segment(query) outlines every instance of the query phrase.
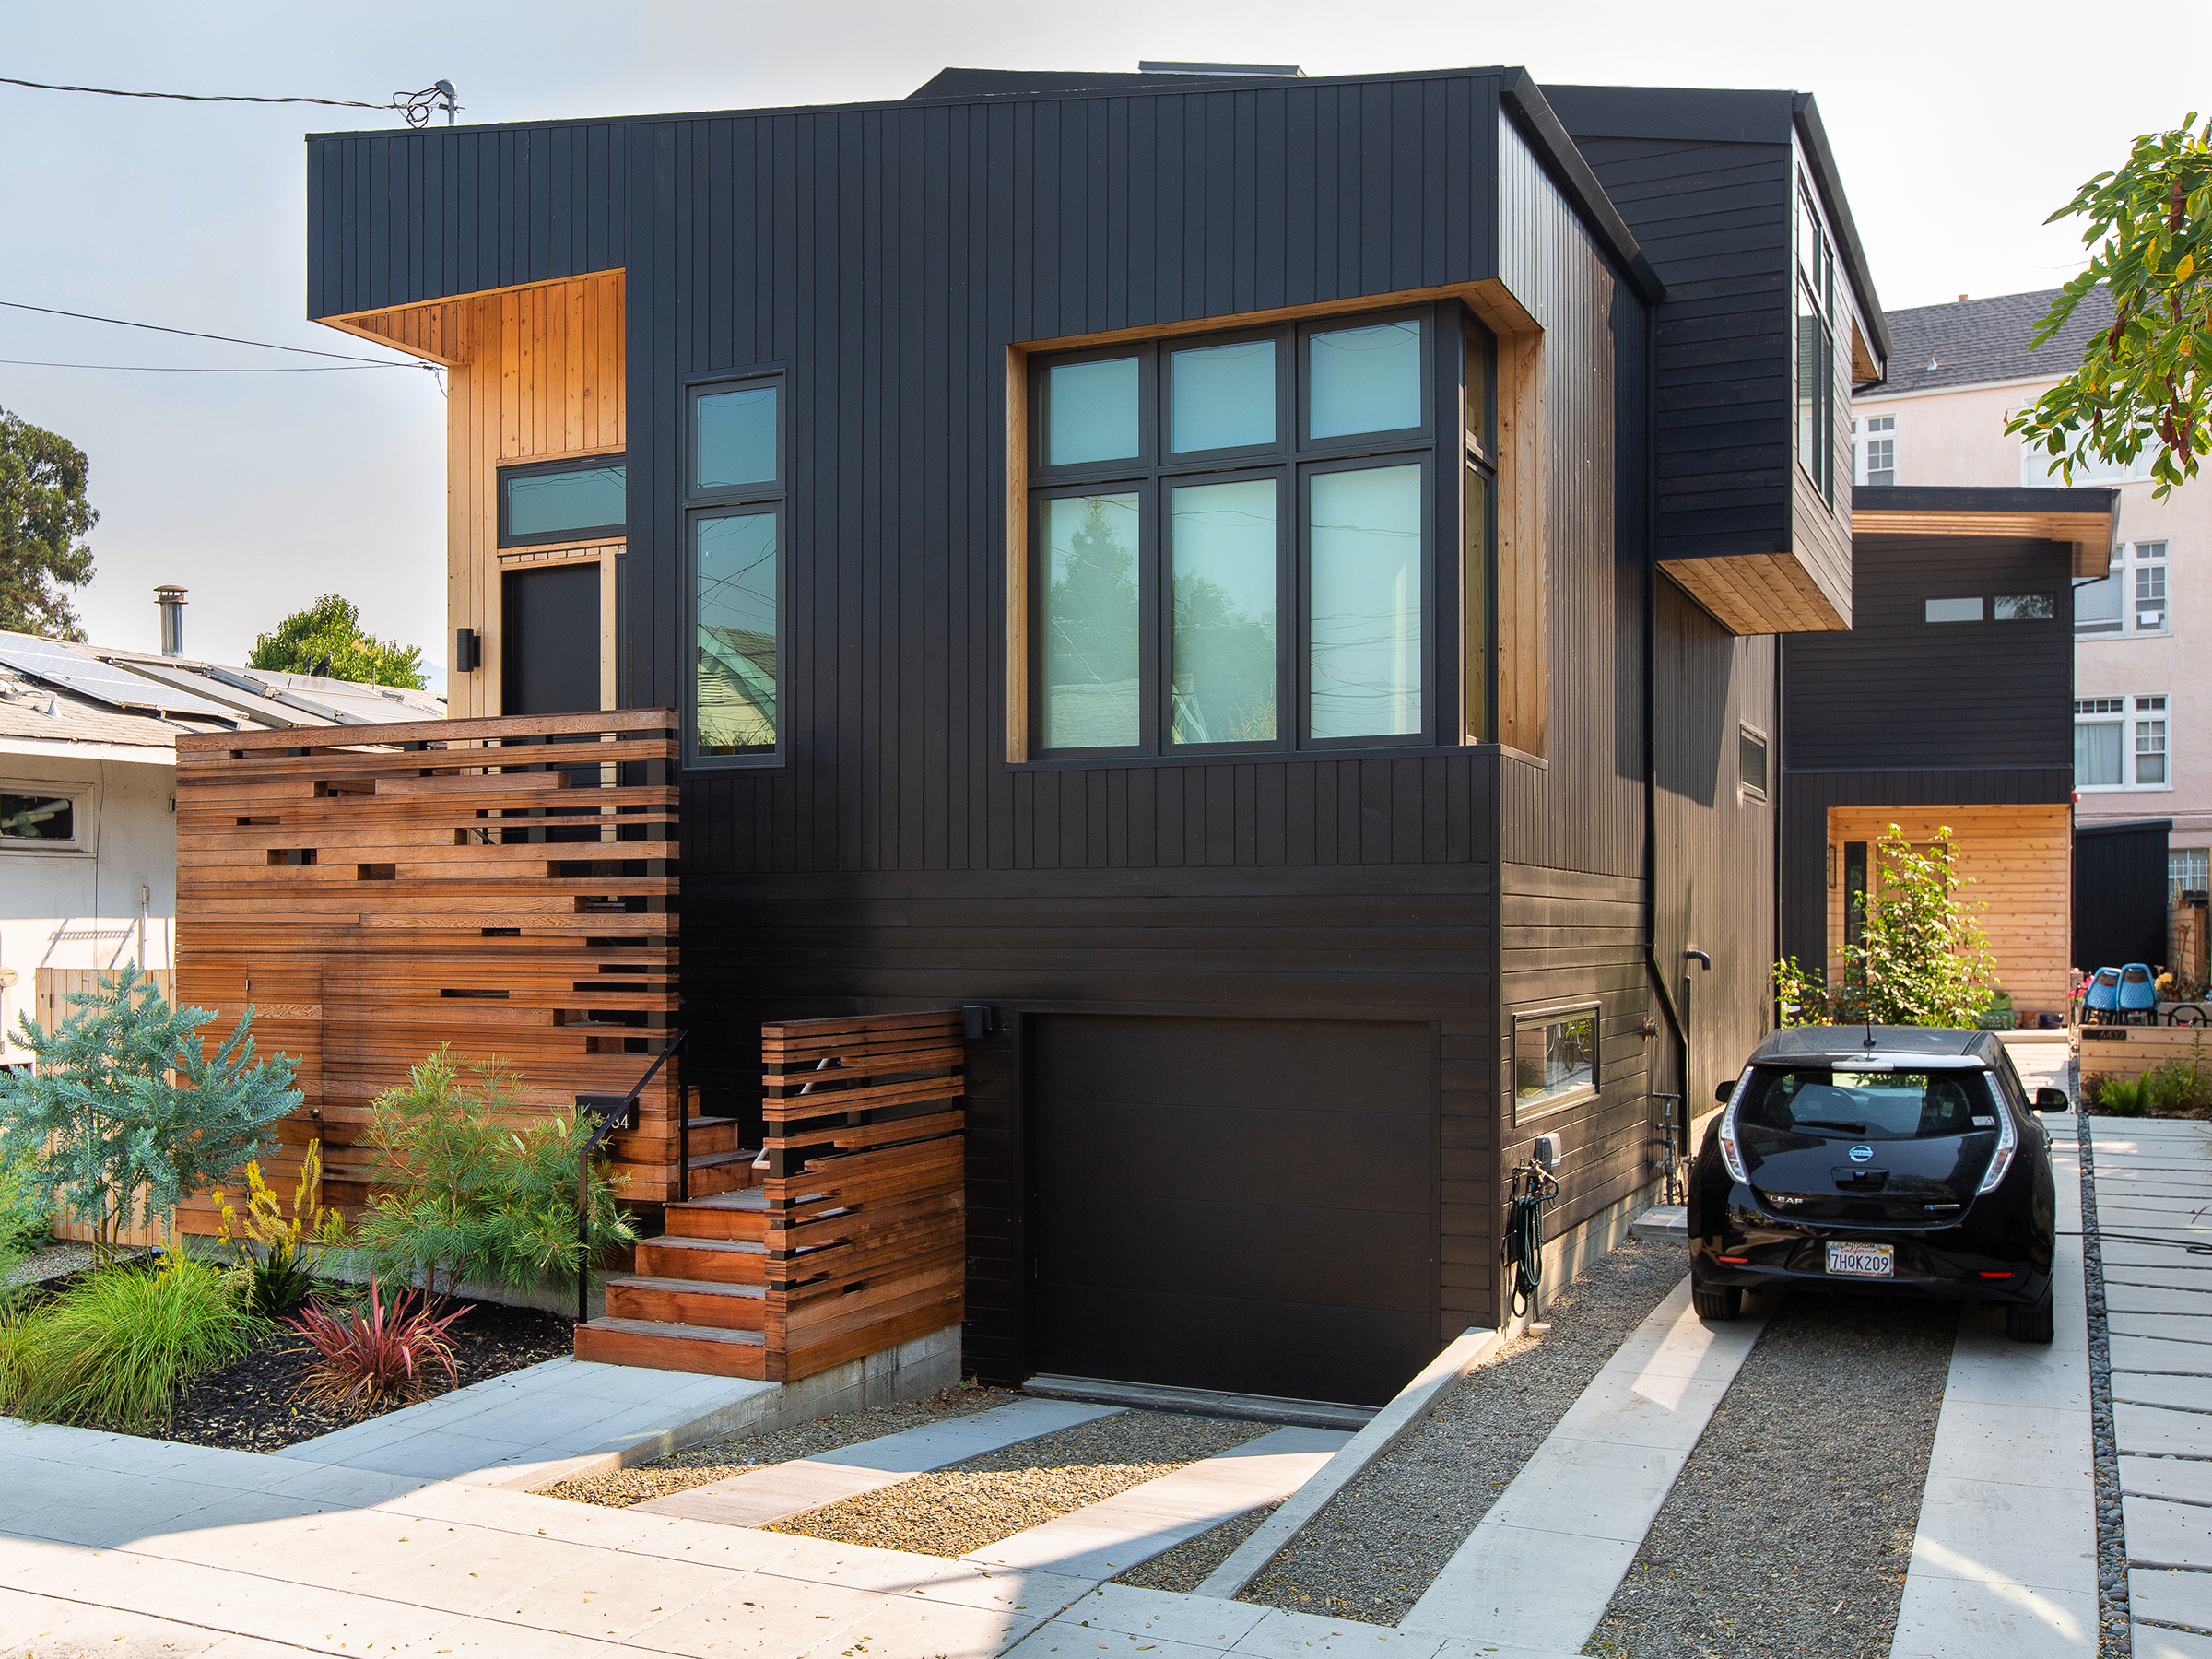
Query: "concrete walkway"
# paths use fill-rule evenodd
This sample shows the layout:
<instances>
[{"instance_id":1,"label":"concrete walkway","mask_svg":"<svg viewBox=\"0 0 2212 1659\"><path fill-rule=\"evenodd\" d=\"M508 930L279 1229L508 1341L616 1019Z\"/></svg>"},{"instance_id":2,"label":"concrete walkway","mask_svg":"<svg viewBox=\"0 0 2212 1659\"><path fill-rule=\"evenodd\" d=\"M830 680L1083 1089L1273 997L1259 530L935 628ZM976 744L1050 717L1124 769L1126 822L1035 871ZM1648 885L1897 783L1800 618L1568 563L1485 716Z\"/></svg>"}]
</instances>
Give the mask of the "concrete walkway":
<instances>
[{"instance_id":1,"label":"concrete walkway","mask_svg":"<svg viewBox=\"0 0 2212 1659\"><path fill-rule=\"evenodd\" d=\"M2136 1659L2212 1659L2212 1152L2205 1124L2092 1117L2096 1177L2112 1352L2112 1389L2129 1568L2129 1594Z\"/></svg>"}]
</instances>

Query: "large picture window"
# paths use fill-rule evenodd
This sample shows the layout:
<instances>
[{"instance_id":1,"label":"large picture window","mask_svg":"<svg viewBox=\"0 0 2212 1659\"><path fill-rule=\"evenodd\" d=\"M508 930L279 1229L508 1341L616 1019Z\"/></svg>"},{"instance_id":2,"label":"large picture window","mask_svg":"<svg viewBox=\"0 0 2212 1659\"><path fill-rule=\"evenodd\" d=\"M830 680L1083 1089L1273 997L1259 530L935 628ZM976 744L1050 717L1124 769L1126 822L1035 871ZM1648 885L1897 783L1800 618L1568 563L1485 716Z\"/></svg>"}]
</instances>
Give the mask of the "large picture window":
<instances>
[{"instance_id":1,"label":"large picture window","mask_svg":"<svg viewBox=\"0 0 2212 1659\"><path fill-rule=\"evenodd\" d=\"M780 759L784 729L781 678L784 581L784 388L781 376L762 375L694 384L687 393L686 486L692 645L687 757L693 764L759 764Z\"/></svg>"},{"instance_id":2,"label":"large picture window","mask_svg":"<svg viewBox=\"0 0 2212 1659\"><path fill-rule=\"evenodd\" d=\"M1468 373L1467 419L1452 418L1442 515L1472 514L1463 543L1470 577L1445 571L1480 665L1466 676L1477 737L1487 719L1490 441L1489 336L1454 309L1427 308L1140 343L1034 359L1030 378L1030 751L1048 759L1166 754L1206 750L1358 747L1441 741L1438 656L1439 392L1456 401Z\"/></svg>"}]
</instances>

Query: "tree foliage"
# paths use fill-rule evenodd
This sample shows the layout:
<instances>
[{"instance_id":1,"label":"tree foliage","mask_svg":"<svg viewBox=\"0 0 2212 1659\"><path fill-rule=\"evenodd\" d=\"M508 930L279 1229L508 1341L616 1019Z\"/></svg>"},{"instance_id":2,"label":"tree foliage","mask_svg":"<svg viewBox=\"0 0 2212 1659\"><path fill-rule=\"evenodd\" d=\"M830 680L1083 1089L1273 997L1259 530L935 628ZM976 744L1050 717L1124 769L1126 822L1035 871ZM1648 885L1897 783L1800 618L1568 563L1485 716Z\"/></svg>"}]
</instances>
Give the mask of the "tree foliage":
<instances>
[{"instance_id":1,"label":"tree foliage","mask_svg":"<svg viewBox=\"0 0 2212 1659\"><path fill-rule=\"evenodd\" d=\"M63 589L82 587L93 578L93 559L86 538L99 517L88 501L88 463L85 453L61 437L0 409L0 629L81 641L85 637L78 616Z\"/></svg>"},{"instance_id":2,"label":"tree foliage","mask_svg":"<svg viewBox=\"0 0 2212 1659\"><path fill-rule=\"evenodd\" d=\"M2150 447L2157 498L2196 475L2200 456L2212 447L2212 120L2196 133L2194 111L2179 128L2137 137L2126 163L2089 179L2046 223L2077 216L2088 219L2082 241L2093 249L2087 269L2064 287L2031 339L2037 348L2053 336L2096 288L2109 289L2115 313L2112 326L2088 337L2080 366L2006 426L2054 457L2069 485L2075 467L2100 462L2129 465Z\"/></svg>"},{"instance_id":3,"label":"tree foliage","mask_svg":"<svg viewBox=\"0 0 2212 1659\"><path fill-rule=\"evenodd\" d=\"M1858 938L1843 947L1841 982L1831 986L1819 971L1786 958L1774 966L1775 989L1784 1026L1872 1024L1971 1028L1989 1004L1995 968L1974 916L1980 907L1961 902L1958 890L1971 881L1954 871L1952 830L1942 826L1925 854L1916 851L1894 823L1876 844L1877 880L1871 893L1851 897L1859 912Z\"/></svg>"},{"instance_id":4,"label":"tree foliage","mask_svg":"<svg viewBox=\"0 0 2212 1659\"><path fill-rule=\"evenodd\" d=\"M579 1158L593 1131L590 1120L571 1111L537 1114L521 1102L520 1078L494 1059L462 1068L442 1047L411 1070L409 1082L377 1099L372 1138L386 1162L385 1179L402 1190L382 1194L362 1216L353 1236L372 1275L387 1283L421 1286L433 1299L449 1300L466 1280L540 1288L573 1283L578 1265L577 1187ZM618 1179L606 1174L603 1161L594 1165L591 1180L593 1254L639 1236L615 1203Z\"/></svg>"},{"instance_id":5,"label":"tree foliage","mask_svg":"<svg viewBox=\"0 0 2212 1659\"><path fill-rule=\"evenodd\" d=\"M420 647L403 647L397 640L379 641L360 630L359 607L337 594L325 594L307 608L286 617L273 632L256 637L247 665L267 670L324 676L355 682L424 689Z\"/></svg>"},{"instance_id":6,"label":"tree foliage","mask_svg":"<svg viewBox=\"0 0 2212 1659\"><path fill-rule=\"evenodd\" d=\"M149 1225L262 1149L268 1126L300 1104L288 1056L256 1061L250 1006L211 1056L196 1034L215 1015L206 1009L171 1007L150 979L128 966L88 991L68 994L74 1011L51 1038L24 1016L18 1040L34 1054L34 1070L0 1072L0 1159L32 1160L31 1189L43 1200L93 1220L96 1254L112 1260L118 1234L136 1218Z\"/></svg>"}]
</instances>

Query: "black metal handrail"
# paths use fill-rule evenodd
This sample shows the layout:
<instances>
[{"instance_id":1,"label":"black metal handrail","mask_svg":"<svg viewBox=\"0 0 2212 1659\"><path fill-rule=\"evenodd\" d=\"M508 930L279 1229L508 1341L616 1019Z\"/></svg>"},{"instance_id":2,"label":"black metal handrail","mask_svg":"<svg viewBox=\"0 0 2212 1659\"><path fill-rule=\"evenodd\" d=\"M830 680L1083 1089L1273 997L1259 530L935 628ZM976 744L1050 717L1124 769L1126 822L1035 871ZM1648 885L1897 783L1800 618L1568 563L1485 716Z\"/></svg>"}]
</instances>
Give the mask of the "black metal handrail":
<instances>
[{"instance_id":1,"label":"black metal handrail","mask_svg":"<svg viewBox=\"0 0 2212 1659\"><path fill-rule=\"evenodd\" d=\"M637 1105L643 1089L684 1041L688 1031L677 1029L649 1067L626 1094L580 1093L574 1098L579 1114L588 1113L597 1120L594 1128L579 1151L578 1202L578 1324L589 1323L590 1241L590 1162L593 1153L613 1134L637 1127ZM679 1159L688 1164L688 1123L679 1131ZM678 1112L688 1115L688 1101L678 1100Z\"/></svg>"}]
</instances>

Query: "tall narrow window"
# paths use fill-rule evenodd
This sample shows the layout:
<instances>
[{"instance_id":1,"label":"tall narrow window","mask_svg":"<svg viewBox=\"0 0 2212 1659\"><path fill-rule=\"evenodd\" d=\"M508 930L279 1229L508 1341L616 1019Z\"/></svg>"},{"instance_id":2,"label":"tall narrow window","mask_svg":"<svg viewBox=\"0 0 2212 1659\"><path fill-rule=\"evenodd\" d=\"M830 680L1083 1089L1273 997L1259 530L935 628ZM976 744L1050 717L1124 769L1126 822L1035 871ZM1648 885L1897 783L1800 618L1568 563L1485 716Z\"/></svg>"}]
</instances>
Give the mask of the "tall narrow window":
<instances>
[{"instance_id":1,"label":"tall narrow window","mask_svg":"<svg viewBox=\"0 0 2212 1659\"><path fill-rule=\"evenodd\" d=\"M1796 359L1797 458L1827 500L1833 501L1834 340L1837 302L1833 252L1812 194L1801 178L1796 201L1795 355Z\"/></svg>"},{"instance_id":2,"label":"tall narrow window","mask_svg":"<svg viewBox=\"0 0 2212 1659\"><path fill-rule=\"evenodd\" d=\"M1868 888L1867 842L1847 841L1844 844L1844 940L1846 947L1856 947L1862 942Z\"/></svg>"},{"instance_id":3,"label":"tall narrow window","mask_svg":"<svg viewBox=\"0 0 2212 1659\"><path fill-rule=\"evenodd\" d=\"M1026 749L1042 759L1171 755L1192 751L1458 743L1459 688L1439 672L1437 642L1467 629L1466 731L1480 735L1488 725L1491 393L1488 339L1455 303L1173 338L1035 359L1030 371ZM1438 559L1437 523L1460 570Z\"/></svg>"},{"instance_id":4,"label":"tall narrow window","mask_svg":"<svg viewBox=\"0 0 2212 1659\"><path fill-rule=\"evenodd\" d=\"M760 375L693 385L687 391L685 468L690 615L688 729L688 759L695 764L761 765L782 756L788 716L781 677L787 550L784 545L784 384L781 376Z\"/></svg>"}]
</instances>

